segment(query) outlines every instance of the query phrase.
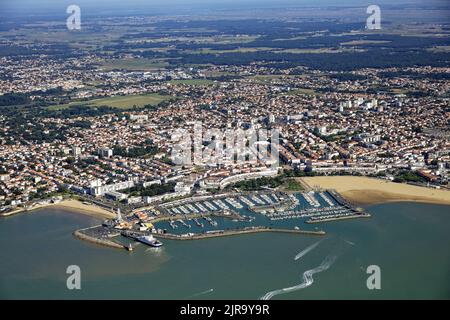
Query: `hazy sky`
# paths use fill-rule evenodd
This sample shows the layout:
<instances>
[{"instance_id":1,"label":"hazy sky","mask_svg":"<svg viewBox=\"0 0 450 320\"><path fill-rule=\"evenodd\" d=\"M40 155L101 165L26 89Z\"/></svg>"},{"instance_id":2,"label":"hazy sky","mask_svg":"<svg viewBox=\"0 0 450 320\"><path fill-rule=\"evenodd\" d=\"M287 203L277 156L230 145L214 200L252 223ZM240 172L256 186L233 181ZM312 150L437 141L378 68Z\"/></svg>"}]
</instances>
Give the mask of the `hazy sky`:
<instances>
[{"instance_id":1,"label":"hazy sky","mask_svg":"<svg viewBox=\"0 0 450 320\"><path fill-rule=\"evenodd\" d=\"M69 4L74 4L79 5L85 14L89 15L114 13L115 14L134 14L138 13L147 14L172 14L193 13L211 10L232 9L253 9L273 7L300 6L352 6L356 5L361 6L367 6L371 4L386 5L400 5L403 3L414 3L428 6L433 3L442 4L449 3L445 0L0 0L0 16L9 17L7 16L48 15L65 14L65 10Z\"/></svg>"}]
</instances>

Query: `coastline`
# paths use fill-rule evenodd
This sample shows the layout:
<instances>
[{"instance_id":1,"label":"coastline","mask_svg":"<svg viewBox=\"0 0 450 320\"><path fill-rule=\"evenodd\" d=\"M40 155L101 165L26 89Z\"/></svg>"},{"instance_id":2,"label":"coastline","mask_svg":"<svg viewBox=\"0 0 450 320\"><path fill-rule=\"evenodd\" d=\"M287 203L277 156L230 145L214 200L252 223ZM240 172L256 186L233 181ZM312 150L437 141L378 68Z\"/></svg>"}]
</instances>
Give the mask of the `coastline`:
<instances>
[{"instance_id":1,"label":"coastline","mask_svg":"<svg viewBox=\"0 0 450 320\"><path fill-rule=\"evenodd\" d=\"M311 188L318 187L325 189L334 189L346 199L351 202L358 205L368 205L395 202L415 202L435 204L450 205L450 191L416 186L400 183L395 183L390 181L367 177L351 176L319 176L317 177L307 177L299 178L302 183Z\"/></svg>"},{"instance_id":2,"label":"coastline","mask_svg":"<svg viewBox=\"0 0 450 320\"><path fill-rule=\"evenodd\" d=\"M31 208L27 209L23 208L17 209L1 215L1 217L7 217L15 215L21 213L30 213L36 210L46 208L51 208L71 210L76 212L82 214L97 218L103 219L114 218L115 214L112 212L102 208L93 204L87 205L77 200L71 199L67 199L62 201L54 203L42 204L36 205Z\"/></svg>"}]
</instances>

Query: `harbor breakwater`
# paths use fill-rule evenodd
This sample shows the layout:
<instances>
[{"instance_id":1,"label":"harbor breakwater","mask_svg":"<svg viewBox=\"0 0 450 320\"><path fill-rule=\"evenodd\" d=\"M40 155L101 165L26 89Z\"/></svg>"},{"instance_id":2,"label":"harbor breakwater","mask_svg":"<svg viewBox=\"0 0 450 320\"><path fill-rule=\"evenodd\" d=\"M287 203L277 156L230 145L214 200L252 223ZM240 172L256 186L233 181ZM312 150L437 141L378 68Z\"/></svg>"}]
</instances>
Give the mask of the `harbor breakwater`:
<instances>
[{"instance_id":1,"label":"harbor breakwater","mask_svg":"<svg viewBox=\"0 0 450 320\"><path fill-rule=\"evenodd\" d=\"M182 236L184 235L164 234L153 234L156 236L164 239L177 240L197 240L211 238L229 236L245 234L257 233L264 232L273 232L288 233L308 235L322 236L326 234L325 231L315 231L301 230L281 229L269 228L263 227L258 228L253 228L237 230L220 230L208 233L195 234Z\"/></svg>"},{"instance_id":2,"label":"harbor breakwater","mask_svg":"<svg viewBox=\"0 0 450 320\"><path fill-rule=\"evenodd\" d=\"M156 237L171 240L197 240L228 236L266 232L277 232L304 235L322 236L326 234L325 231L292 230L288 229L279 229L263 227L257 228L230 230L220 230L208 233L181 235L177 235L165 233L157 233L151 234ZM76 238L99 245L120 249L129 249L124 245L110 240L89 235L84 232L85 231L94 228L98 228L99 226L77 230L73 233Z\"/></svg>"},{"instance_id":3,"label":"harbor breakwater","mask_svg":"<svg viewBox=\"0 0 450 320\"><path fill-rule=\"evenodd\" d=\"M83 231L88 229L79 229L81 230L76 230L73 234L76 238L96 244L113 248L122 249L126 249L126 247L125 246L113 241L105 239L95 237L87 235L88 234L83 233Z\"/></svg>"}]
</instances>

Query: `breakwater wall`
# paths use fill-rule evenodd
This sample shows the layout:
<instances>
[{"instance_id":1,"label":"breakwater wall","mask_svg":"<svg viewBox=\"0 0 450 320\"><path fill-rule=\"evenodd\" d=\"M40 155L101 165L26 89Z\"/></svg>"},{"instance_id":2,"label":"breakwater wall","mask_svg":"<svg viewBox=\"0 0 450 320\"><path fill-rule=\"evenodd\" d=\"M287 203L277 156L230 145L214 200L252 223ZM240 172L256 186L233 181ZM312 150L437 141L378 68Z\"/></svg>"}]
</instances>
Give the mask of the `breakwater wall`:
<instances>
[{"instance_id":1,"label":"breakwater wall","mask_svg":"<svg viewBox=\"0 0 450 320\"><path fill-rule=\"evenodd\" d=\"M316 231L298 230L284 229L262 228L251 228L253 229L231 230L227 230L208 233L196 234L186 236L170 234L154 234L154 236L165 239L176 240L196 240L212 238L245 234L257 233L262 232L270 232L289 233L296 234L309 235L322 236L326 234L325 231Z\"/></svg>"},{"instance_id":2,"label":"breakwater wall","mask_svg":"<svg viewBox=\"0 0 450 320\"><path fill-rule=\"evenodd\" d=\"M326 222L330 222L335 221L352 219L365 218L369 218L372 216L369 214L366 213L362 214L357 214L349 216L343 216L339 217L327 218L326 217L322 219L310 220L305 221L305 223L309 224Z\"/></svg>"},{"instance_id":3,"label":"breakwater wall","mask_svg":"<svg viewBox=\"0 0 450 320\"><path fill-rule=\"evenodd\" d=\"M110 240L97 238L92 236L86 235L88 234L83 233L83 231L88 229L80 229L82 230L77 230L72 234L77 238L86 241L96 244L113 248L122 249L126 249L124 245L119 244Z\"/></svg>"}]
</instances>

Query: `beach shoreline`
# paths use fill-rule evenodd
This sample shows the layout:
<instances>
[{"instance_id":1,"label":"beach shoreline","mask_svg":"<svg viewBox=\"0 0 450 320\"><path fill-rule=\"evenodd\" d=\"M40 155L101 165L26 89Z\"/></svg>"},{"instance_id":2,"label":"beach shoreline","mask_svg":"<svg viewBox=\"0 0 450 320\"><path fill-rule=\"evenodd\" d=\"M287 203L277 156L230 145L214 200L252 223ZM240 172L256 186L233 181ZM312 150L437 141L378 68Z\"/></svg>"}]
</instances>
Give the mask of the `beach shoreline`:
<instances>
[{"instance_id":1,"label":"beach shoreline","mask_svg":"<svg viewBox=\"0 0 450 320\"><path fill-rule=\"evenodd\" d=\"M377 178L356 176L317 176L313 177L308 177L296 178L309 190L317 188L335 190L351 203L355 205L362 206L377 204L397 202L411 202L435 204L446 205L450 205L450 191L417 186L401 183L395 183L390 181ZM85 215L101 219L112 219L117 215L112 211L105 209L94 204L86 204L78 200L69 198L55 203L38 204L30 208L20 208L6 213L0 214L0 217L7 217L22 213L29 213L39 209L50 208L70 210Z\"/></svg>"},{"instance_id":2,"label":"beach shoreline","mask_svg":"<svg viewBox=\"0 0 450 320\"><path fill-rule=\"evenodd\" d=\"M22 208L14 210L4 214L0 215L0 217L8 217L13 216L17 214L24 213L31 213L36 210L47 208L69 210L78 213L97 218L102 219L110 219L115 217L115 213L95 205L94 204L88 205L74 199L68 199L57 202L45 204L40 204L36 205L29 209Z\"/></svg>"},{"instance_id":3,"label":"beach shoreline","mask_svg":"<svg viewBox=\"0 0 450 320\"><path fill-rule=\"evenodd\" d=\"M400 202L411 202L450 205L450 191L446 190L422 187L401 183L396 183L389 181L376 178L353 176L319 176L317 177L307 177L299 178L304 185L310 188L318 187L324 189L334 189L350 202L357 205L369 205L385 203Z\"/></svg>"}]
</instances>

